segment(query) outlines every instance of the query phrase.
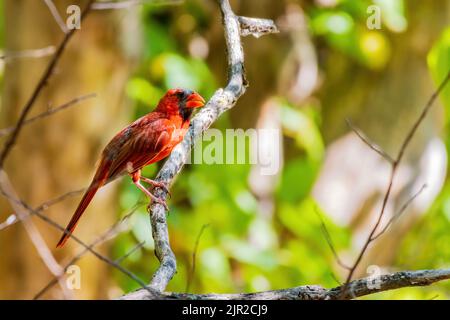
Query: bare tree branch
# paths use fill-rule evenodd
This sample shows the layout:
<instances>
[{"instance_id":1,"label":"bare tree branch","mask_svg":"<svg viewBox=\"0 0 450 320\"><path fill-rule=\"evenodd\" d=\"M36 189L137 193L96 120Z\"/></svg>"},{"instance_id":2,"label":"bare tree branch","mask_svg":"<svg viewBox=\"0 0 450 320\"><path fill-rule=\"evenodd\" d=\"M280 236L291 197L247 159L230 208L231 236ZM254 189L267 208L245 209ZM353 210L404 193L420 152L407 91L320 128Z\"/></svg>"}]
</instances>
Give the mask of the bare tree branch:
<instances>
[{"instance_id":1,"label":"bare tree branch","mask_svg":"<svg viewBox=\"0 0 450 320\"><path fill-rule=\"evenodd\" d=\"M10 205L14 208L18 218L22 223L27 233L37 252L49 271L55 276L58 277L63 274L63 270L54 257L36 226L27 214L27 210L18 197L6 173L3 169L0 169L0 190L2 194L4 194L9 201ZM70 296L71 294L65 286L63 282L60 282L61 288L65 296Z\"/></svg>"},{"instance_id":2,"label":"bare tree branch","mask_svg":"<svg viewBox=\"0 0 450 320\"><path fill-rule=\"evenodd\" d=\"M14 51L7 51L3 54L5 55L0 56L0 59L4 60L6 64L7 63L15 59L22 58L40 58L44 57L49 56L55 53L55 47L53 46L49 46L44 48Z\"/></svg>"},{"instance_id":3,"label":"bare tree branch","mask_svg":"<svg viewBox=\"0 0 450 320\"><path fill-rule=\"evenodd\" d=\"M64 268L64 272L72 265L74 264L93 248L111 239L112 239L120 233L124 231L123 225L136 211L142 204L137 203L132 210L119 221L117 222L90 244L89 243L88 248L84 248L77 254L66 264ZM38 299L56 284L59 280L62 275L55 277L50 281L34 296L34 300ZM120 261L115 260L119 263Z\"/></svg>"},{"instance_id":4,"label":"bare tree branch","mask_svg":"<svg viewBox=\"0 0 450 320\"><path fill-rule=\"evenodd\" d=\"M102 255L90 247L80 239L76 236L71 234L70 238L87 250L100 260L111 266L115 268L124 274L150 292L154 290L148 287L147 287L145 283L137 276L129 270L126 269L119 264L112 260ZM28 216L34 215L51 226L65 233L69 232L63 227L50 218L44 215L40 211L36 211L27 204L18 198L13 198L6 192L0 187L0 193L8 199L9 201L22 206L29 212ZM5 171L0 169L0 173Z\"/></svg>"},{"instance_id":5,"label":"bare tree branch","mask_svg":"<svg viewBox=\"0 0 450 320\"><path fill-rule=\"evenodd\" d=\"M238 16L238 20L240 25L240 35L244 37L251 35L257 38L261 37L262 35L274 33L280 33L277 27L273 21L269 19L251 18L250 17Z\"/></svg>"},{"instance_id":6,"label":"bare tree branch","mask_svg":"<svg viewBox=\"0 0 450 320\"><path fill-rule=\"evenodd\" d=\"M374 241L387 231L391 225L393 223L404 213L409 206L423 191L427 186L425 183L414 195L405 202L397 213L393 215L386 225L383 228L380 232L372 237L371 240Z\"/></svg>"},{"instance_id":7,"label":"bare tree branch","mask_svg":"<svg viewBox=\"0 0 450 320\"><path fill-rule=\"evenodd\" d=\"M129 270L123 267L119 264L112 260L102 255L90 247L76 236L72 234L70 238L71 239L86 249L96 257L100 260L111 266L115 268L124 274L144 288L145 291L154 292L151 288L147 287L145 283L139 277ZM55 222L47 216L41 214L40 212L35 211L32 213L42 220L46 222L50 225L62 232L67 232L64 227ZM28 210L33 211L33 208L27 208Z\"/></svg>"},{"instance_id":8,"label":"bare tree branch","mask_svg":"<svg viewBox=\"0 0 450 320\"><path fill-rule=\"evenodd\" d=\"M53 199L47 201L43 203L37 207L31 212L27 211L27 216L33 215L34 212L41 212L56 204L61 202L68 198L79 194L85 191L87 189L85 188L81 189L75 190L74 191L70 191L64 194ZM19 221L16 214L10 214L4 222L0 223L0 231L1 231L13 225Z\"/></svg>"},{"instance_id":9,"label":"bare tree branch","mask_svg":"<svg viewBox=\"0 0 450 320\"><path fill-rule=\"evenodd\" d=\"M324 235L324 237L337 263L343 268L348 270L351 268L345 264L340 258L335 248L330 234L322 217L316 207L315 211L321 223L321 228ZM337 277L335 280L338 281Z\"/></svg>"},{"instance_id":10,"label":"bare tree branch","mask_svg":"<svg viewBox=\"0 0 450 320\"><path fill-rule=\"evenodd\" d=\"M427 286L436 282L450 279L450 269L444 269L440 270L405 271L384 275L374 278L369 277L351 281L349 284L350 289L345 295L341 295L343 286L327 289L317 285L308 285L279 290L251 293L225 294L199 294L177 293L163 293L155 292L151 294L141 289L123 296L119 299L126 300L139 300L162 299L172 300L175 299L200 300L331 300L344 299L348 300L380 292L407 287Z\"/></svg>"},{"instance_id":11,"label":"bare tree branch","mask_svg":"<svg viewBox=\"0 0 450 320\"><path fill-rule=\"evenodd\" d=\"M354 126L350 120L351 119L346 119L347 124L354 133L371 149L377 153L385 159L392 164L396 161L386 152L380 147L374 143L369 140L359 129Z\"/></svg>"},{"instance_id":12,"label":"bare tree branch","mask_svg":"<svg viewBox=\"0 0 450 320\"><path fill-rule=\"evenodd\" d=\"M116 263L120 263L124 260L128 258L130 256L135 252L140 249L145 245L145 240L141 242L135 245L135 246L122 256L116 259L115 261Z\"/></svg>"},{"instance_id":13,"label":"bare tree branch","mask_svg":"<svg viewBox=\"0 0 450 320\"><path fill-rule=\"evenodd\" d=\"M369 246L379 236L375 236L384 216L387 204L390 198L395 176L405 152L418 128L425 118L435 101L450 79L450 69L449 71L436 90L428 100L418 118L408 132L401 146L397 156L391 164L392 165L391 172L388 184L382 203L381 209L377 219L366 240L349 272L344 286L342 291L342 295L345 296L349 285L354 273L359 265ZM384 228L382 232L385 232ZM374 150L378 153L380 152Z\"/></svg>"},{"instance_id":14,"label":"bare tree branch","mask_svg":"<svg viewBox=\"0 0 450 320\"><path fill-rule=\"evenodd\" d=\"M188 274L185 292L189 292L190 286L195 274L196 266L196 257L200 240L203 233L206 228L209 227L209 224L204 224L201 228L197 236L192 254L192 264Z\"/></svg>"},{"instance_id":15,"label":"bare tree branch","mask_svg":"<svg viewBox=\"0 0 450 320\"><path fill-rule=\"evenodd\" d=\"M234 106L239 98L243 95L247 86L244 68L244 56L240 36L241 32L239 18L233 13L228 0L217 0L222 14L225 38L227 50L228 70L228 85L223 89L218 89L202 110L192 119L190 128L183 141L172 152L170 156L158 174L156 180L164 182L169 186L180 172L186 161L190 151L194 144L196 139L216 121L220 115ZM149 209L152 228L152 233L155 243L155 253L160 262L160 266L153 276L150 286L159 291L164 291L168 283L172 278L176 271L176 259L170 247L165 209L161 204L153 203ZM155 188L155 195L162 198L168 197L166 191L161 188ZM250 20L246 20L248 24L255 23L260 20L254 18ZM265 21L260 24L267 24Z\"/></svg>"},{"instance_id":16,"label":"bare tree branch","mask_svg":"<svg viewBox=\"0 0 450 320\"><path fill-rule=\"evenodd\" d=\"M81 102L90 98L96 97L96 93L92 93L90 94L84 95L73 99L59 106L54 108L50 108L46 111L38 115L24 121L22 125L27 125L36 121L50 116L58 112L68 108ZM10 127L2 129L0 129L0 137L2 137L13 132L15 130L16 126L10 126Z\"/></svg>"},{"instance_id":17,"label":"bare tree branch","mask_svg":"<svg viewBox=\"0 0 450 320\"><path fill-rule=\"evenodd\" d=\"M40 94L52 75L55 68L60 59L65 48L77 29L72 29L67 33L66 33L63 39L57 48L51 60L29 99L22 110L18 121L11 135L7 140L0 154L0 169L3 168L5 161L16 141L26 119L33 106ZM92 4L95 0L90 0L86 6L83 10L81 14L80 21L83 21L89 12Z\"/></svg>"}]
</instances>

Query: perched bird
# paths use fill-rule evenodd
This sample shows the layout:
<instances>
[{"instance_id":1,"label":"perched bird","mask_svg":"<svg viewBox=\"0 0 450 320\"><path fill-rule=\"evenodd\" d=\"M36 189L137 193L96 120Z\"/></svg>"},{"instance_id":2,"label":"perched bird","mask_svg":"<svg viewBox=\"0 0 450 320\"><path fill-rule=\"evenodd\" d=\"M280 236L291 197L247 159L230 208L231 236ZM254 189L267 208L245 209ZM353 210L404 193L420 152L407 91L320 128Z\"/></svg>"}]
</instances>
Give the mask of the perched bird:
<instances>
[{"instance_id":1,"label":"perched bird","mask_svg":"<svg viewBox=\"0 0 450 320\"><path fill-rule=\"evenodd\" d=\"M168 156L176 145L181 142L188 129L193 110L204 105L205 101L199 94L190 90L180 89L170 89L159 102L155 110L140 118L120 131L108 144L103 151L95 174L89 187L84 195L56 247L62 247L66 242L75 228L80 218L99 188L119 177L126 174L130 175L134 184L152 200L163 205L167 208L165 201L153 195L141 182L145 182L154 186L166 188L164 184L141 176L141 169L145 166L155 163Z\"/></svg>"}]
</instances>

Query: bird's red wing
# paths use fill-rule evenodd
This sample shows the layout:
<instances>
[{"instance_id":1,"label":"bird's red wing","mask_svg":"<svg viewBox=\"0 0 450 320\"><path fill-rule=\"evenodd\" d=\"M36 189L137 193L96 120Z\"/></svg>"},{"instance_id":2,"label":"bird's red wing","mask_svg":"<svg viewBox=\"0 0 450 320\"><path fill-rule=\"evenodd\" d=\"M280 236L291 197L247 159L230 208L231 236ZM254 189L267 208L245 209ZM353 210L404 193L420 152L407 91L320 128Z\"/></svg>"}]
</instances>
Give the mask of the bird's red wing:
<instances>
[{"instance_id":1,"label":"bird's red wing","mask_svg":"<svg viewBox=\"0 0 450 320\"><path fill-rule=\"evenodd\" d=\"M133 172L152 162L152 160L157 158L160 153L165 151L165 149L171 140L175 127L168 119L163 118L149 122L135 125L130 127L130 132L127 133L128 139L122 143L113 159L109 174L109 178L113 178L125 172Z\"/></svg>"}]
</instances>

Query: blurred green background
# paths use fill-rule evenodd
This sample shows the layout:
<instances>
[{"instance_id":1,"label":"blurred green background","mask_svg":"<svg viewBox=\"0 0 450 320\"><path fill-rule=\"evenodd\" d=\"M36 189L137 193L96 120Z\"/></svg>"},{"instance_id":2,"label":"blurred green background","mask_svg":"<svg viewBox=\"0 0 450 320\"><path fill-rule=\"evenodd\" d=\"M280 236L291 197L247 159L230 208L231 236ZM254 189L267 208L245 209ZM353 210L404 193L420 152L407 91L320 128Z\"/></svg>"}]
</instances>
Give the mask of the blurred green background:
<instances>
[{"instance_id":1,"label":"blurred green background","mask_svg":"<svg viewBox=\"0 0 450 320\"><path fill-rule=\"evenodd\" d=\"M312 284L333 287L345 280L346 271L337 264L322 231L321 216L342 259L351 265L379 209L379 201L387 185L388 165L354 138L346 122L347 117L392 155L396 153L407 131L434 90L450 69L450 10L448 1L367 0L266 1L230 1L236 14L272 18L280 27L281 33L256 39L246 37L243 41L250 86L245 96L213 126L219 129L264 127L268 122L281 130L283 162L279 175L268 177L254 176L254 165L187 165L173 187L168 220L171 244L177 258L178 272L168 286L167 291L200 293L251 292ZM214 1L187 0L178 4L145 4L127 9L93 13L73 40L56 76L60 81L52 80L41 102L43 108L51 101L54 106L80 93L100 92L91 106L78 107L25 131L7 168L25 199L36 205L65 192L88 184L101 149L114 133L126 124L150 111L168 88L185 87L198 91L207 99L226 82L226 58L219 12ZM408 151L389 212L391 216L420 184L427 183L431 192L418 197L419 205L410 207L392 229L385 234L358 271L357 277L366 276L367 265L378 264L383 272L450 267L450 183L446 176L449 130L450 87L446 87ZM51 277L41 265L38 279L31 277L30 265L41 264L32 247L17 242L29 242L21 226L15 225L0 233L1 273L9 273L9 280L0 283L0 298L31 298ZM0 42L4 52L55 43L62 35L44 5L22 0L20 9L10 0L1 7L3 19ZM114 259L122 257L140 243L145 243L120 263L147 281L158 267L146 205L141 205L128 221L129 229L101 247L102 252ZM82 239L91 240L145 199L127 177L107 189L82 220L77 231ZM12 124L23 103L31 89L35 80L23 83L32 67L38 75L46 58L43 62L25 60L3 61L2 78L2 125ZM110 267L93 268L94 259L87 257L82 267L89 274L76 294L77 298L111 298L138 288L137 283ZM372 295L366 299L450 299L450 282L443 282L429 287L409 288ZM47 40L38 44L24 29L31 26L22 19L12 20L19 11L40 12L39 35ZM48 213L64 225L77 202L75 198ZM380 29L368 29L368 19L375 17L367 9L374 4L380 11ZM37 221L51 248L59 233ZM74 243L64 252L55 252L63 265L80 248ZM67 182L58 171L67 157L71 157ZM7 204L0 203L2 222L11 213ZM159 165L146 168L143 173L150 178L156 174ZM56 286L45 298L61 297ZM30 190L25 176L34 177L34 189ZM5 248L11 238L20 249ZM425 175L427 165L436 169L433 175ZM427 149L435 141L444 148ZM438 166L426 159L441 159ZM65 4L56 3L63 14ZM19 291L16 283L27 283ZM328 185L341 183L336 190ZM60 88L51 91L55 81ZM334 180L338 172L346 173Z\"/></svg>"}]
</instances>

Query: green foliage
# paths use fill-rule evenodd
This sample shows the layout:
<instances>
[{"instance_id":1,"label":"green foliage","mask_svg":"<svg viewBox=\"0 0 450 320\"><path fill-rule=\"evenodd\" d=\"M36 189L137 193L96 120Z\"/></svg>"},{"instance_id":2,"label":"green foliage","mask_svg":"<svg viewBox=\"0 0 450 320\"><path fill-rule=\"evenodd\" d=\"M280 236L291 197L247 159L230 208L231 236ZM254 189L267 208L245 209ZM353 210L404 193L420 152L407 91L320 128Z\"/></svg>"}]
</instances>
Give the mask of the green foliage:
<instances>
[{"instance_id":1,"label":"green foliage","mask_svg":"<svg viewBox=\"0 0 450 320\"><path fill-rule=\"evenodd\" d=\"M330 9L316 8L314 7L309 14L311 18L310 27L313 33L319 37L323 37L330 46L342 52L368 68L376 70L383 69L388 63L390 56L391 46L390 41L383 30L369 30L366 25L368 17L370 16L371 12L367 10L369 6L375 4L381 11L380 18L383 23L383 25L394 32L402 32L406 30L407 22L404 12L404 2L401 0L379 0L374 2L368 1L340 1L339 5Z\"/></svg>"},{"instance_id":2,"label":"green foliage","mask_svg":"<svg viewBox=\"0 0 450 320\"><path fill-rule=\"evenodd\" d=\"M434 80L436 84L440 84L447 75L450 69L450 27L443 31L442 35L431 50L428 55L428 65ZM450 112L450 88L448 85L443 91L440 96L443 103L446 108L447 120L446 118L447 123Z\"/></svg>"},{"instance_id":3,"label":"green foliage","mask_svg":"<svg viewBox=\"0 0 450 320\"><path fill-rule=\"evenodd\" d=\"M382 14L381 16L384 24L391 30L395 32L401 32L405 31L408 25L407 20L405 14L405 5L404 0L375 0L374 3L380 7Z\"/></svg>"}]
</instances>

